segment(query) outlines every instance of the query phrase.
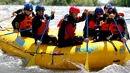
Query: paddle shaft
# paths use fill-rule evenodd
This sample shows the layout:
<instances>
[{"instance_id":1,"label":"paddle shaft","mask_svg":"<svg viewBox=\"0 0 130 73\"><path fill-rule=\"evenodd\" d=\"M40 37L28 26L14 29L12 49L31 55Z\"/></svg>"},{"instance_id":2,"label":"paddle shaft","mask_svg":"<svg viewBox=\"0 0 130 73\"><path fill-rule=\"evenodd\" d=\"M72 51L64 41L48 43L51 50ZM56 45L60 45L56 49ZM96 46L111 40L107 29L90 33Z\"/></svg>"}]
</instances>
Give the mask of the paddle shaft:
<instances>
[{"instance_id":1,"label":"paddle shaft","mask_svg":"<svg viewBox=\"0 0 130 73\"><path fill-rule=\"evenodd\" d=\"M31 28L26 28L28 29L21 30L18 32L22 32L33 29ZM9 35L14 33L16 32L12 32L8 33L5 34L1 35L0 36L2 36Z\"/></svg>"},{"instance_id":2,"label":"paddle shaft","mask_svg":"<svg viewBox=\"0 0 130 73\"><path fill-rule=\"evenodd\" d=\"M45 34L46 29L48 26L51 19L51 15L50 18L49 18L47 23L46 24L45 29L43 31L42 35L40 39L41 42L44 36L44 32ZM38 50L40 45L38 45L34 54L37 54Z\"/></svg>"},{"instance_id":3,"label":"paddle shaft","mask_svg":"<svg viewBox=\"0 0 130 73\"><path fill-rule=\"evenodd\" d=\"M88 38L88 15L86 15L86 38ZM88 53L88 43L86 43L86 50Z\"/></svg>"},{"instance_id":4,"label":"paddle shaft","mask_svg":"<svg viewBox=\"0 0 130 73\"><path fill-rule=\"evenodd\" d=\"M118 30L120 34L121 38L123 38L123 36L119 28L115 19L113 19L114 23L115 23ZM127 42L124 43L129 53L130 53L130 51L126 43Z\"/></svg>"}]
</instances>

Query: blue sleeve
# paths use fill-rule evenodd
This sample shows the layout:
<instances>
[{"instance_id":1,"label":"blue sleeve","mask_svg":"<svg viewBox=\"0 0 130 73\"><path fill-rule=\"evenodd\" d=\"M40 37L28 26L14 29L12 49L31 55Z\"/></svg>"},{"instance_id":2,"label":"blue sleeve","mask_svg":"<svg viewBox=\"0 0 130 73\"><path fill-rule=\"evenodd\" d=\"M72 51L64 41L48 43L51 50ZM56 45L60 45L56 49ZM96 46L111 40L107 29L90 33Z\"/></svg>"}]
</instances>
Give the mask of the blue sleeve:
<instances>
[{"instance_id":1,"label":"blue sleeve","mask_svg":"<svg viewBox=\"0 0 130 73\"><path fill-rule=\"evenodd\" d=\"M45 14L46 19L48 20L50 17L49 15ZM54 19L54 15L51 15L51 20Z\"/></svg>"}]
</instances>

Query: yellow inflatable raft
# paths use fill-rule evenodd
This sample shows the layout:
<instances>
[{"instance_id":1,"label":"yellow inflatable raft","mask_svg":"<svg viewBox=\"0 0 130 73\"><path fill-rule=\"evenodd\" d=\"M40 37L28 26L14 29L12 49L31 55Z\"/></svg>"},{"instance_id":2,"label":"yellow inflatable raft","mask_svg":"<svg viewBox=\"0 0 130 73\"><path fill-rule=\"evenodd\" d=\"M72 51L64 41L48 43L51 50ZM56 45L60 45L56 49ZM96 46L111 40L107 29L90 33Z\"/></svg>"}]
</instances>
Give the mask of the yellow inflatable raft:
<instances>
[{"instance_id":1,"label":"yellow inflatable raft","mask_svg":"<svg viewBox=\"0 0 130 73\"><path fill-rule=\"evenodd\" d=\"M127 50L123 44L124 43L122 43L118 41L112 41L114 44L117 50L116 52L115 49L113 45L108 41L98 42L94 42L92 41L88 43L88 54L86 51L86 43L81 44L83 45L79 45L68 47L58 48L57 46L43 45L40 46L37 54L33 55L36 50L37 45L35 44L34 43L34 39L32 38L27 37L23 37L20 39L24 40L24 44L20 45L17 43L16 38L17 40L17 35L16 33L7 35L4 34L11 32L12 31L3 30L5 31L0 31L0 48L7 53L13 55L25 58L29 58L31 63L31 60L33 60L32 65L37 65L41 67L44 67L54 69L79 69L78 64L82 64L84 65L86 69L99 69L104 67L113 63L122 64L130 59L130 56ZM56 35L57 35L57 31L55 30L51 30L49 34ZM83 33L77 32L77 34L81 35Z\"/></svg>"}]
</instances>

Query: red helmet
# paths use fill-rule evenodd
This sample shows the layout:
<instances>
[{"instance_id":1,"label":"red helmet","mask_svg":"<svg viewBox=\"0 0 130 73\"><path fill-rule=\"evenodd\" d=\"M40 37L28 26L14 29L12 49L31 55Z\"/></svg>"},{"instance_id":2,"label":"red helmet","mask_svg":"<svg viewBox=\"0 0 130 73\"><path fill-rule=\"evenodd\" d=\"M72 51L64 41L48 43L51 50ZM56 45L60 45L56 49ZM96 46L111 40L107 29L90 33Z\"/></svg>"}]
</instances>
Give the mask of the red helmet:
<instances>
[{"instance_id":1,"label":"red helmet","mask_svg":"<svg viewBox=\"0 0 130 73\"><path fill-rule=\"evenodd\" d=\"M73 6L71 6L69 10L69 12L78 13L80 13L80 9Z\"/></svg>"}]
</instances>

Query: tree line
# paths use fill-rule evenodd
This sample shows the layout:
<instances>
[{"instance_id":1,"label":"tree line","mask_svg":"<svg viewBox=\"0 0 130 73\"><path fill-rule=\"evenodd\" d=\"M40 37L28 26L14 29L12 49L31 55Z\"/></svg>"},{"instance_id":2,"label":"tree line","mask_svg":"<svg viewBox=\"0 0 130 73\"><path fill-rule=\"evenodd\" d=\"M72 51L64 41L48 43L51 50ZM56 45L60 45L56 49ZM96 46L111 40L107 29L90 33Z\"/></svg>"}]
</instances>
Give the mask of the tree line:
<instances>
[{"instance_id":1,"label":"tree line","mask_svg":"<svg viewBox=\"0 0 130 73\"><path fill-rule=\"evenodd\" d=\"M33 2L33 0L30 0L30 4L31 3L35 5L40 3L45 5L60 6L72 5L79 6L98 6L102 5L101 2L100 2L97 0L38 0L41 2ZM15 5L22 5L26 3L25 0L0 0L0 5L8 5L6 4ZM130 0L111 0L108 2L116 6L125 6L130 7Z\"/></svg>"},{"instance_id":2,"label":"tree line","mask_svg":"<svg viewBox=\"0 0 130 73\"><path fill-rule=\"evenodd\" d=\"M130 0L110 0L109 3L114 4L112 5L119 6L130 7Z\"/></svg>"},{"instance_id":3,"label":"tree line","mask_svg":"<svg viewBox=\"0 0 130 73\"><path fill-rule=\"evenodd\" d=\"M59 6L73 5L80 6L99 6L100 4L101 3L97 1L99 0L40 0L40 2L33 2L33 0L31 0L31 3L35 5L36 4L40 3L46 5ZM25 0L0 0L0 5L8 5L6 4L15 5L22 5L26 3Z\"/></svg>"}]
</instances>

